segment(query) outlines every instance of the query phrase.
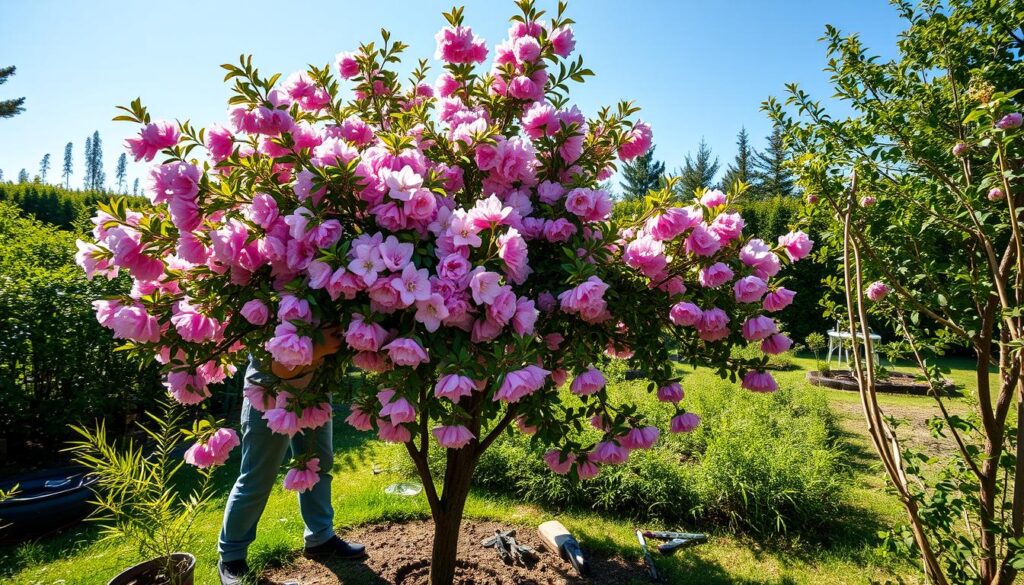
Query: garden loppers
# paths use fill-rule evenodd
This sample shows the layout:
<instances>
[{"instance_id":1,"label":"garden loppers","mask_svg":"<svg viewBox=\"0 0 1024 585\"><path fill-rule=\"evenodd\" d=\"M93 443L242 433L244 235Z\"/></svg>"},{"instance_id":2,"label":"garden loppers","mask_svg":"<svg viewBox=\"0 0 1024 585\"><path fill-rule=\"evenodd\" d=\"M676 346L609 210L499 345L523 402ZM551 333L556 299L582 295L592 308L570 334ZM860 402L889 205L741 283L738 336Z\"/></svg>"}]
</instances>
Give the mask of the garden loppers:
<instances>
[{"instance_id":1,"label":"garden loppers","mask_svg":"<svg viewBox=\"0 0 1024 585\"><path fill-rule=\"evenodd\" d=\"M698 544L703 543L707 541L707 535L699 533L688 533L664 531L655 532L647 531L642 533L644 537L666 541L665 543L658 546L658 551L662 554L668 556L674 554L677 550Z\"/></svg>"},{"instance_id":2,"label":"garden loppers","mask_svg":"<svg viewBox=\"0 0 1024 585\"><path fill-rule=\"evenodd\" d=\"M577 573L581 576L589 575L589 567L578 542L559 521L550 521L540 525L538 529L541 539L545 546L572 564Z\"/></svg>"},{"instance_id":3,"label":"garden loppers","mask_svg":"<svg viewBox=\"0 0 1024 585\"><path fill-rule=\"evenodd\" d=\"M652 580L656 581L660 580L658 572L649 551L645 537L645 533L641 530L637 530L636 533L637 538L644 556L644 560Z\"/></svg>"}]
</instances>

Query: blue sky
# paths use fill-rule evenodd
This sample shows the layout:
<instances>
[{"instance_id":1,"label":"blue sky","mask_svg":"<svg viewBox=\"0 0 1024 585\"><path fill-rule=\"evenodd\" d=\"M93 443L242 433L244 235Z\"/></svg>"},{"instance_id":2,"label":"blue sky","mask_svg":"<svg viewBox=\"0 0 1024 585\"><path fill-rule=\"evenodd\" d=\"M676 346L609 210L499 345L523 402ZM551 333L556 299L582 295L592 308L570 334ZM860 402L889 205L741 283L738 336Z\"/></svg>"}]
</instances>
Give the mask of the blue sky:
<instances>
[{"instance_id":1,"label":"blue sky","mask_svg":"<svg viewBox=\"0 0 1024 585\"><path fill-rule=\"evenodd\" d=\"M355 49L359 42L378 39L380 26L408 44L407 64L420 57L433 58L435 32L445 23L440 13L453 3L422 0L308 0L292 3L251 0L236 2L180 0L171 4L115 0L86 2L35 0L0 4L0 65L17 65L17 75L0 87L0 98L27 97L25 113L0 122L0 164L5 180L13 180L22 167L34 175L44 154L52 153L51 182L58 182L65 143L74 142L75 173L71 186L81 185L84 139L96 129L102 135L108 183L124 138L135 130L131 124L110 122L116 107L140 96L155 118L190 119L201 126L224 118L229 90L222 80L221 63L236 61L240 53L251 53L262 72L294 72L309 63L324 65L339 51ZM829 97L823 44L818 41L826 23L860 33L874 53L891 56L902 24L886 0L736 0L719 2L703 0L649 1L577 0L569 4L569 14L576 22L577 49L597 76L574 88L574 100L587 115L622 98L633 99L644 109L641 116L652 124L658 156L673 170L703 136L724 164L733 158L736 132L745 125L758 148L771 127L758 105L770 95L782 95L784 82L798 81L815 96ZM506 37L507 18L517 10L511 1L466 2L466 22L492 46ZM129 182L146 170L140 165L130 166ZM556 2L541 0L538 5L553 11Z\"/></svg>"}]
</instances>

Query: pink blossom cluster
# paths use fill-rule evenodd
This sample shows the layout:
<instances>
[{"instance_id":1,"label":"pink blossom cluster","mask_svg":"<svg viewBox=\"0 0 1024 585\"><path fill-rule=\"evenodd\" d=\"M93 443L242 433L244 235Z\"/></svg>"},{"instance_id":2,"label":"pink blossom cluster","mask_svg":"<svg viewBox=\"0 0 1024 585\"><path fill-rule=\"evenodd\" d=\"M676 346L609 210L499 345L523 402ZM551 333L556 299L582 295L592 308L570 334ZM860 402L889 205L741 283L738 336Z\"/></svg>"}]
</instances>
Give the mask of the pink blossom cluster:
<instances>
[{"instance_id":1,"label":"pink blossom cluster","mask_svg":"<svg viewBox=\"0 0 1024 585\"><path fill-rule=\"evenodd\" d=\"M611 222L612 199L599 185L624 161L651 148L652 130L625 107L590 118L552 93L551 74L576 47L567 22L519 19L495 50L489 76L474 70L489 54L486 43L458 18L435 36L443 70L432 85L423 75L404 87L380 51L339 53L332 73L314 69L295 73L272 85L247 67L226 67L259 91L238 93L224 122L199 132L138 114L141 131L127 143L136 160L166 159L151 168L146 190L152 207L129 211L122 200L100 207L91 242L79 242L78 261L89 277L128 274L134 283L130 295L95 301L97 319L135 351L153 356L163 365L169 394L184 404L198 404L251 357L268 370L244 383L244 394L275 434L313 433L333 416L328 397L348 363L373 374L381 386L352 394L347 423L392 442L425 441L428 417L433 439L447 449L481 448L487 434L514 422L524 432L537 433L555 449L544 458L553 469L587 478L658 441L660 431L635 417L617 414L597 364L602 354L646 365L664 357L664 332L710 344L758 343L766 354L783 352L791 343L768 314L787 308L795 293L770 282L786 263L806 257L812 244L803 232L787 233L775 246L743 236L744 221L721 192L706 192L690 206L660 206L634 227ZM591 419L604 436L593 446L573 439L556 396L565 383L586 407L571 413ZM667 372L652 372L659 399L677 409L669 430L691 432L700 418L681 409L682 387ZM308 454L295 457L284 486L303 492L319 480L319 460ZM223 461L234 442L217 432L187 457L200 467ZM776 383L762 370L730 362L717 364L742 373L745 388L772 391Z\"/></svg>"}]
</instances>

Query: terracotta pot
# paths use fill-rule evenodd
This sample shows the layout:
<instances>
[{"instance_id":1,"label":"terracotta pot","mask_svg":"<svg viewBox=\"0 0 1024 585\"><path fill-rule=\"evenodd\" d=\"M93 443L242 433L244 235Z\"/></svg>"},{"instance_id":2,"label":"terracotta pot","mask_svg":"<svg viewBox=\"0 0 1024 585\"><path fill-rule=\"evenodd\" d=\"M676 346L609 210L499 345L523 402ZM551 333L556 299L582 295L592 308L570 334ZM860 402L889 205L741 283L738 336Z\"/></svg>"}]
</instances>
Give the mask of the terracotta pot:
<instances>
[{"instance_id":1,"label":"terracotta pot","mask_svg":"<svg viewBox=\"0 0 1024 585\"><path fill-rule=\"evenodd\" d=\"M134 566L124 571L109 581L108 585L194 585L194 572L196 561L194 555L179 552L171 555L172 560L176 563L177 568L176 581L170 581L163 579L158 581L157 577L162 575L162 570L166 563L166 557L156 558Z\"/></svg>"}]
</instances>

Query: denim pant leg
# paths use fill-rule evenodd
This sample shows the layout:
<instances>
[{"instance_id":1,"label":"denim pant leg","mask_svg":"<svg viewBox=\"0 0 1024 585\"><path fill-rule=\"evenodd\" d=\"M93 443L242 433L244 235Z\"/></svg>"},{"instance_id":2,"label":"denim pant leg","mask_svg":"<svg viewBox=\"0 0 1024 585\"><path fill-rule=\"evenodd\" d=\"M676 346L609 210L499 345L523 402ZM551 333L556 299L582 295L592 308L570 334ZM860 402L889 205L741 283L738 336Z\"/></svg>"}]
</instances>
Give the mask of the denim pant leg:
<instances>
[{"instance_id":1,"label":"denim pant leg","mask_svg":"<svg viewBox=\"0 0 1024 585\"><path fill-rule=\"evenodd\" d=\"M333 459L333 424L331 419L323 427L297 434L292 441L292 455L305 454L307 441L311 439L315 441L314 448L315 456L319 458L320 480L311 490L299 494L298 497L301 514L305 525L304 540L307 548L322 544L334 536L334 512L331 500L331 490Z\"/></svg>"},{"instance_id":2,"label":"denim pant leg","mask_svg":"<svg viewBox=\"0 0 1024 585\"><path fill-rule=\"evenodd\" d=\"M228 497L218 547L221 559L225 561L246 559L248 546L255 540L257 525L275 483L289 445L288 436L271 432L259 411L253 407L246 398L242 403L241 420L241 465L239 475Z\"/></svg>"}]
</instances>

